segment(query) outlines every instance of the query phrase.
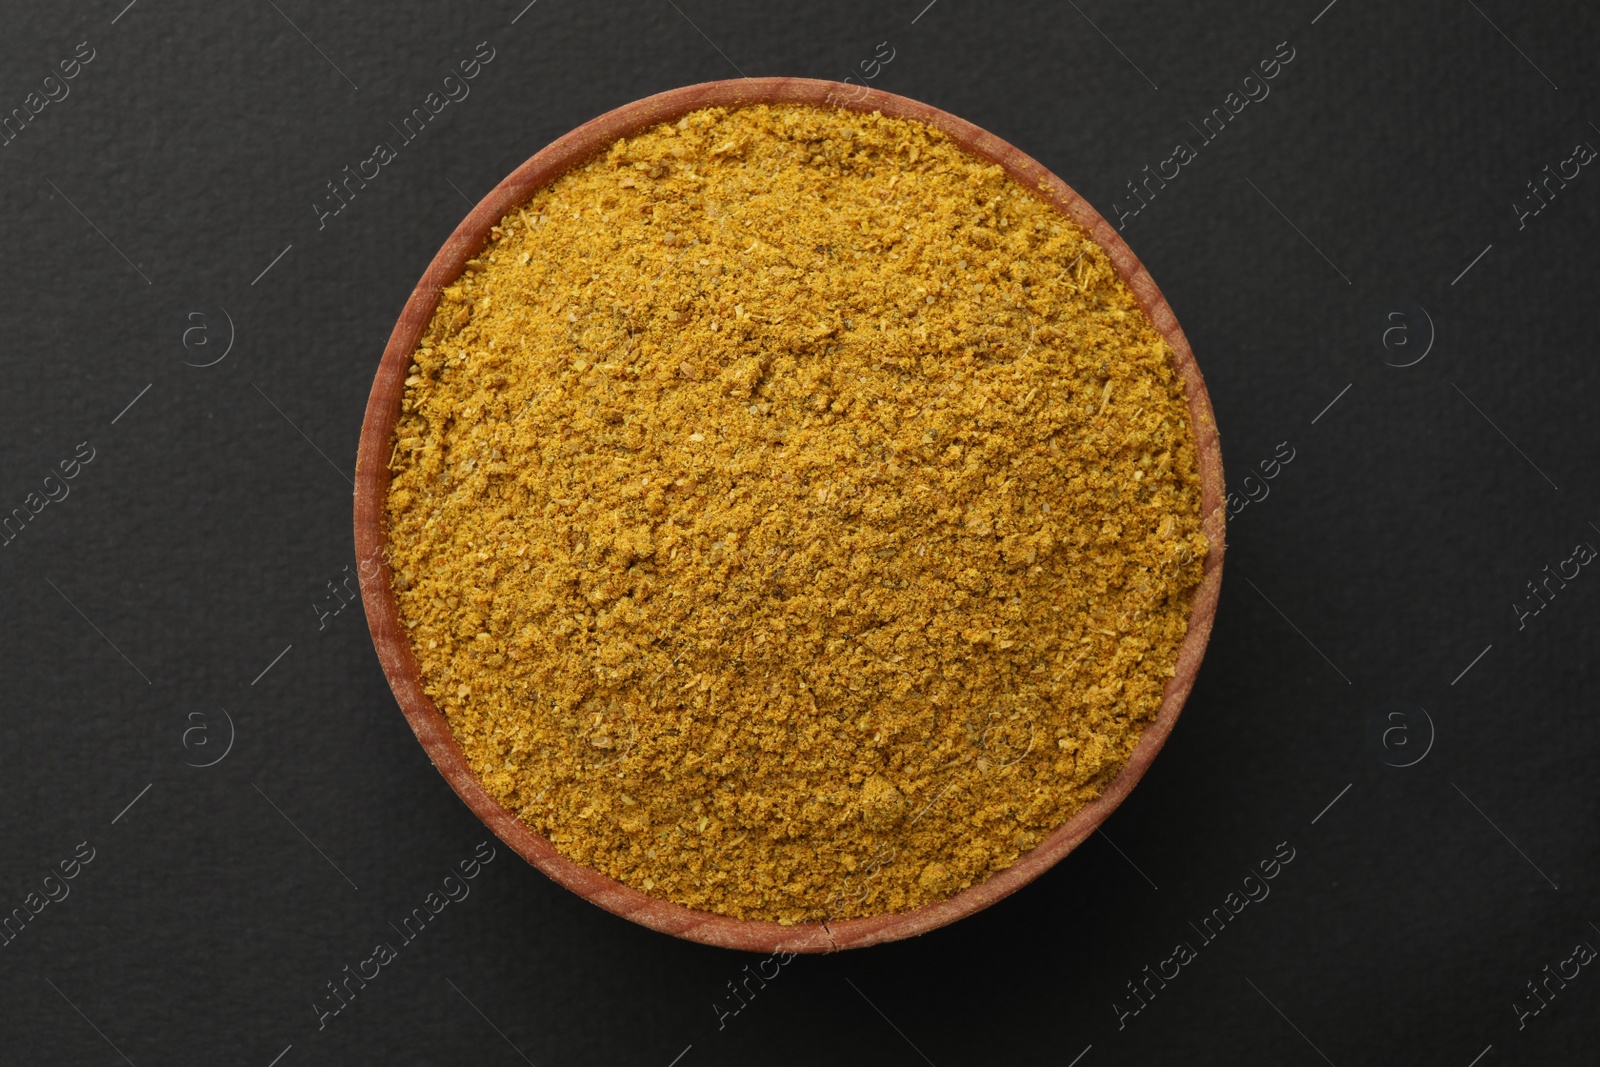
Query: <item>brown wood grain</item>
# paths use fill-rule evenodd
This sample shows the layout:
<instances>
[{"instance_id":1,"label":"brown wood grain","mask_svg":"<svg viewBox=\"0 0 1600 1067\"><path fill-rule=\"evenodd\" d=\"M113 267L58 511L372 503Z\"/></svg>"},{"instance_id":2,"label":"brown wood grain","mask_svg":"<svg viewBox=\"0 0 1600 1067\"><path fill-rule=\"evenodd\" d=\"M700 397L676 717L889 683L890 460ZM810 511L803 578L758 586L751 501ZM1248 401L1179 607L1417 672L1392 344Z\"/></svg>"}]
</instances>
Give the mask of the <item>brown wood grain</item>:
<instances>
[{"instance_id":1,"label":"brown wood grain","mask_svg":"<svg viewBox=\"0 0 1600 1067\"><path fill-rule=\"evenodd\" d=\"M812 79L754 78L698 84L647 97L595 118L539 151L485 196L452 233L426 270L393 329L371 388L360 440L354 502L354 532L363 600L375 649L401 709L432 761L463 801L506 845L560 884L606 910L655 930L707 944L758 952L826 952L901 939L939 928L989 906L1031 882L1087 838L1124 799L1148 768L1173 728L1199 671L1217 608L1224 550L1224 483L1220 441L1205 384L1186 337L1157 285L1114 228L1079 195L1039 163L998 137L930 105L868 88ZM438 303L439 293L486 244L491 226L565 171L622 138L699 108L787 102L882 113L935 125L967 150L1000 166L1091 233L1173 349L1175 369L1186 382L1202 485L1203 530L1212 544L1193 601L1188 631L1157 715L1145 729L1128 763L1105 791L1008 868L948 898L905 913L786 926L770 921L741 920L698 911L646 894L571 861L499 803L476 780L442 713L423 691L417 662L402 626L386 560L385 504L391 478L387 466L411 356Z\"/></svg>"}]
</instances>

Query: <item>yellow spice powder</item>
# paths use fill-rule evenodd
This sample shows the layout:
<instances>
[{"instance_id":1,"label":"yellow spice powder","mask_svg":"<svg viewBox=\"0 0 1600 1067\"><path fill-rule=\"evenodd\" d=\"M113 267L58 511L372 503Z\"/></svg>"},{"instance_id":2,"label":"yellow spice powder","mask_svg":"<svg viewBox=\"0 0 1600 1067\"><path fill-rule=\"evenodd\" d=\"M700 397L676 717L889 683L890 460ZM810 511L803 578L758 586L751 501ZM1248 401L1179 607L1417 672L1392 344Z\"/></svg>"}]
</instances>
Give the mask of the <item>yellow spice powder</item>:
<instances>
[{"instance_id":1,"label":"yellow spice powder","mask_svg":"<svg viewBox=\"0 0 1600 1067\"><path fill-rule=\"evenodd\" d=\"M893 913L946 897L1003 869L1103 790L1125 763L1170 679L1205 553L1194 439L1171 352L1097 245L1034 193L919 122L799 105L704 110L613 145L510 212L441 303L415 354L392 452L388 523L396 593L425 681L484 787L569 858L656 896L730 916L791 922Z\"/></svg>"}]
</instances>

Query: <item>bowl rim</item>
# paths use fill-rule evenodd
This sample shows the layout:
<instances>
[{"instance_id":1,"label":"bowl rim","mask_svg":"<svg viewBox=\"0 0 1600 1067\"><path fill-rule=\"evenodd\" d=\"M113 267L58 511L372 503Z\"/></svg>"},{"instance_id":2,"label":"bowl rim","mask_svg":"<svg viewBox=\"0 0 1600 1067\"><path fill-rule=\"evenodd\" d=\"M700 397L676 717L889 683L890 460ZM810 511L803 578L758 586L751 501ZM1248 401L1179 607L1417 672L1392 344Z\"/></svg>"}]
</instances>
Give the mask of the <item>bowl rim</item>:
<instances>
[{"instance_id":1,"label":"bowl rim","mask_svg":"<svg viewBox=\"0 0 1600 1067\"><path fill-rule=\"evenodd\" d=\"M902 939L937 929L981 910L1015 892L1056 864L1099 827L1141 779L1175 725L1199 670L1219 602L1225 529L1224 486L1220 440L1205 383L1183 330L1153 279L1110 223L1069 186L1030 156L970 122L918 101L863 86L813 79L769 77L707 82L658 93L600 115L539 150L484 196L444 242L408 299L384 350L369 394L358 450L354 497L354 534L362 598L375 650L400 708L432 762L460 798L508 847L562 886L615 915L658 931L703 944L756 952L828 952ZM947 898L903 912L852 919L783 924L700 911L650 895L569 859L502 805L476 780L442 713L422 689L420 671L401 621L386 559L388 464L411 355L437 306L441 289L455 281L488 241L491 227L547 184L622 138L704 107L797 104L871 112L923 122L942 131L966 151L997 164L1085 230L1103 250L1173 351L1173 367L1185 383L1201 483L1202 530L1211 542L1200 582L1193 594L1189 626L1155 718L1147 724L1128 762L1104 791L1007 868Z\"/></svg>"}]
</instances>

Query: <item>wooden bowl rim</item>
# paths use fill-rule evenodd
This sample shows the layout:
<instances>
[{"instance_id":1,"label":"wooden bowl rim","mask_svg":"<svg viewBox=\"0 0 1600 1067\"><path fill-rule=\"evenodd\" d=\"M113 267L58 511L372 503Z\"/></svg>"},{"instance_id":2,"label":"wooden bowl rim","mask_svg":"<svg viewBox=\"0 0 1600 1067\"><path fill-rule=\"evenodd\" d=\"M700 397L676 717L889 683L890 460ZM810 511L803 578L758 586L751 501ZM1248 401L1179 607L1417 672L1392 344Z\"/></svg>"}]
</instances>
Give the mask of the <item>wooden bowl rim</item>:
<instances>
[{"instance_id":1,"label":"wooden bowl rim","mask_svg":"<svg viewBox=\"0 0 1600 1067\"><path fill-rule=\"evenodd\" d=\"M996 136L951 114L917 101L870 88L814 79L750 78L692 85L637 100L591 120L536 153L486 195L447 238L408 300L384 350L369 397L359 445L354 503L354 533L364 606L376 651L400 707L431 760L462 800L504 843L552 879L599 907L652 929L701 943L755 952L827 952L902 939L936 929L988 907L1040 876L1098 828L1138 782L1171 732L1198 673L1218 604L1224 545L1224 485L1220 443L1207 390L1186 337L1153 279L1111 225L1077 193L1035 160ZM400 619L386 558L385 510L392 439L411 356L436 307L441 291L487 243L491 226L561 174L627 136L701 108L746 106L765 103L839 107L920 121L941 130L967 151L997 164L1085 229L1102 248L1174 352L1174 368L1185 381L1202 485L1202 527L1211 545L1193 601L1187 633L1156 716L1146 727L1128 762L1104 792L1006 869L945 899L903 913L789 925L763 920L743 920L696 910L644 893L563 856L479 785L440 711L422 689L419 669Z\"/></svg>"}]
</instances>

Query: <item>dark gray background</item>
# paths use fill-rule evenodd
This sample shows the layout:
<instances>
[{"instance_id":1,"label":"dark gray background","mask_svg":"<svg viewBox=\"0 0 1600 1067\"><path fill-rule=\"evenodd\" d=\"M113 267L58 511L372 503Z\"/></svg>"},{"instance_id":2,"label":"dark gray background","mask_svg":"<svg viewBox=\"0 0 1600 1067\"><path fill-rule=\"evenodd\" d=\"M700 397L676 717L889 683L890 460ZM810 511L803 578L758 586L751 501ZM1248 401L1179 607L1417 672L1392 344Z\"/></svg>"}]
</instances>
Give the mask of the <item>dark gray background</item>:
<instances>
[{"instance_id":1,"label":"dark gray background","mask_svg":"<svg viewBox=\"0 0 1600 1067\"><path fill-rule=\"evenodd\" d=\"M1592 319L1600 177L1589 167L1521 230L1512 205L1534 176L1600 135L1590 121L1600 20L1592 6L1299 0L1295 3L803 4L760 7L712 0L347 4L98 0L6 6L0 37L0 112L16 107L84 39L97 56L1 155L0 508L17 507L81 441L97 456L0 554L0 913L9 913L83 840L96 857L0 954L0 1060L7 1064L467 1064L960 1063L1592 1064L1600 1031L1600 976L1591 964L1519 1031L1513 1002L1582 940L1600 948L1595 645L1600 573L1588 566L1519 630L1512 606L1530 581L1600 535ZM340 1015L319 1032L312 1002L487 835L427 761L387 690L357 605L318 625L317 605L352 559L350 474L369 383L395 317L431 256L477 197L550 139L604 111L660 89L745 73L844 78L886 40L895 54L871 84L930 102L988 128L1041 160L1103 211L1284 40L1296 58L1124 231L1169 298L1206 372L1233 487L1286 440L1296 456L1230 524L1227 578L1209 655L1183 719L1145 781L1098 835L1033 885L989 911L912 942L794 962L719 1031L716 1008L751 957L680 942L597 911L506 851ZM321 232L311 203L483 40L497 51L473 87ZM1296 850L1271 889L1120 1031L1112 1002L1180 939L1282 841ZM1423 340L1437 333L1425 361L1387 367L1379 340L1387 312ZM1437 735L1421 762L1429 730L1414 710L1386 750L1369 735L1396 700L1426 709Z\"/></svg>"}]
</instances>

